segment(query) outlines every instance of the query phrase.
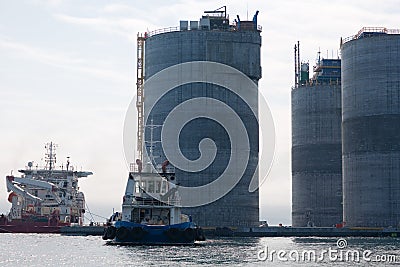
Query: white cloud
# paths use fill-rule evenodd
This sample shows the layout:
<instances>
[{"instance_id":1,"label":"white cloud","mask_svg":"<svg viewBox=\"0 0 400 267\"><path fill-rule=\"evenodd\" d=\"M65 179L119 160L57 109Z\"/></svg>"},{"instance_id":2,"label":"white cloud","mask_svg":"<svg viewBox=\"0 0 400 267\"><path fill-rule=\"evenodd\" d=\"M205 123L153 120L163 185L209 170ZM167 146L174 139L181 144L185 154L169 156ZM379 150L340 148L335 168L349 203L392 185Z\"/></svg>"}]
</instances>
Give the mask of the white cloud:
<instances>
[{"instance_id":1,"label":"white cloud","mask_svg":"<svg viewBox=\"0 0 400 267\"><path fill-rule=\"evenodd\" d=\"M57 7L61 5L66 1L63 0L31 0L31 2L37 5L40 5L52 7Z\"/></svg>"},{"instance_id":2,"label":"white cloud","mask_svg":"<svg viewBox=\"0 0 400 267\"><path fill-rule=\"evenodd\" d=\"M78 17L62 14L55 14L54 18L63 22L73 24L80 26L85 26L90 27L98 31L104 31L108 33L115 34L125 37L133 43L136 43L137 31L138 27L143 29L147 28L145 23L141 20L133 18L113 18L97 17L93 18L85 17Z\"/></svg>"},{"instance_id":3,"label":"white cloud","mask_svg":"<svg viewBox=\"0 0 400 267\"><path fill-rule=\"evenodd\" d=\"M102 12L108 14L116 14L120 15L121 13L128 14L130 13L132 15L138 12L139 11L140 13L140 9L135 8L129 5L121 4L111 4L107 5L102 8Z\"/></svg>"},{"instance_id":4,"label":"white cloud","mask_svg":"<svg viewBox=\"0 0 400 267\"><path fill-rule=\"evenodd\" d=\"M56 52L52 52L26 44L8 39L4 37L0 37L0 48L13 52L16 57L33 60L42 63L66 69L76 72L81 72L95 76L104 79L108 79L120 82L123 81L128 82L132 80L130 78L113 70L100 67L98 67L98 62L90 62L87 60L80 57L73 53L63 52L64 53Z\"/></svg>"}]
</instances>

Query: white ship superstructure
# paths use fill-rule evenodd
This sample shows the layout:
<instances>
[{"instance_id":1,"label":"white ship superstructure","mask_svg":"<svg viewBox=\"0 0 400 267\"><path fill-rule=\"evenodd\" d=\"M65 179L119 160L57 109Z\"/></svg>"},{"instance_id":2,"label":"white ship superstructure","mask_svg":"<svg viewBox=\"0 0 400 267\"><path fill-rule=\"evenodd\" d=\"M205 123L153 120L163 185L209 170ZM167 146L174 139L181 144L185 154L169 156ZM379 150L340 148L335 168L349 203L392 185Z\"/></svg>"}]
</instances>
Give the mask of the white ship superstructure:
<instances>
[{"instance_id":1,"label":"white ship superstructure","mask_svg":"<svg viewBox=\"0 0 400 267\"><path fill-rule=\"evenodd\" d=\"M19 177L11 175L6 177L6 183L9 194L8 200L13 204L7 219L11 221L16 220L22 220L29 218L33 221L43 221L53 219L53 222L62 223L67 225L72 223L82 225L85 211L85 198L83 193L79 191L78 182L79 178L86 177L93 174L92 172L82 171L77 171L71 165L68 156L66 166L55 167L56 161L55 144L51 143L46 145L46 153L45 158L46 166L41 168L30 162L24 170L18 170L23 174Z\"/></svg>"}]
</instances>

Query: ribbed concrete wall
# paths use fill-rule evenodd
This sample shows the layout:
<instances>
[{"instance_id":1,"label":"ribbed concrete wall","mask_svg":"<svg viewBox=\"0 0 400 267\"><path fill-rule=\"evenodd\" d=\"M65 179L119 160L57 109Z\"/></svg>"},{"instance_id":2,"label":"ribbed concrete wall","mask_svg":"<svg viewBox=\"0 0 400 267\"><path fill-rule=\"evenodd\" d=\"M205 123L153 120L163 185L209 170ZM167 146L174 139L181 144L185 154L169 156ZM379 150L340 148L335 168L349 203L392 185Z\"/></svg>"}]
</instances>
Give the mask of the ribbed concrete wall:
<instances>
[{"instance_id":1,"label":"ribbed concrete wall","mask_svg":"<svg viewBox=\"0 0 400 267\"><path fill-rule=\"evenodd\" d=\"M240 181L232 191L216 202L204 206L184 209L184 213L192 215L194 221L202 226L254 226L259 224L259 201L258 192L248 193L248 186L257 166L258 158L258 129L257 118L253 116L251 109L236 95L224 88L211 84L193 83L175 88L162 97L159 103L150 111L146 109L146 96L145 100L145 113L154 120L154 124L162 124L170 111L179 104L194 97L205 97L214 98L224 102L232 108L240 117L244 123L249 135L250 143L250 160L244 175ZM226 64L240 70L256 82L261 78L260 55L261 38L259 32L200 31L185 31L166 33L153 36L146 40L145 52L145 71L146 79L165 68L180 63L194 61L212 61ZM185 156L192 161L200 156L198 147L201 140L205 138L211 138L217 146L217 154L213 163L206 169L197 173L186 172L178 169L176 170L177 176L181 185L194 187L207 184L216 179L224 170L228 163L232 147L226 130L219 124L214 121L203 118L197 118L185 125L179 137L180 149ZM161 155L160 162L164 159L162 148L156 145L154 155ZM154 140L160 140L160 129L155 129L154 134ZM258 99L257 93L253 91L254 99ZM206 109L213 109L217 107L207 106ZM149 133L145 138L149 141ZM150 93L145 91L145 96ZM239 150L233 153L241 153Z\"/></svg>"},{"instance_id":2,"label":"ribbed concrete wall","mask_svg":"<svg viewBox=\"0 0 400 267\"><path fill-rule=\"evenodd\" d=\"M293 227L318 226L331 226L342 221L342 179L341 144L341 85L304 85L292 90L292 223Z\"/></svg>"},{"instance_id":3,"label":"ribbed concrete wall","mask_svg":"<svg viewBox=\"0 0 400 267\"><path fill-rule=\"evenodd\" d=\"M400 35L376 35L350 41L344 44L341 49L342 58L343 148L343 183L344 205L344 219L348 226L398 226L400 222Z\"/></svg>"}]
</instances>

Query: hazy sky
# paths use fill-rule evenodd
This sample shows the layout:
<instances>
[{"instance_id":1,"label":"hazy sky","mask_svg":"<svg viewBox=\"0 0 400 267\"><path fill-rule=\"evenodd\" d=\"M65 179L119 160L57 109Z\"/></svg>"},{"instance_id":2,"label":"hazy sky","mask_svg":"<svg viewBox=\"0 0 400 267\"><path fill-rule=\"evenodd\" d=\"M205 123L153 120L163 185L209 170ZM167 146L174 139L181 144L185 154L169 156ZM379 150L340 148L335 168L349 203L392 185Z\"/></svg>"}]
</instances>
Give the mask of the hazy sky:
<instances>
[{"instance_id":1,"label":"hazy sky","mask_svg":"<svg viewBox=\"0 0 400 267\"><path fill-rule=\"evenodd\" d=\"M71 163L80 169L94 171L94 176L80 180L81 190L85 193L87 203L93 213L108 217L114 208L120 210L128 173L123 151L122 136L124 117L128 106L136 91L136 36L138 32L179 25L179 20L195 20L200 18L203 10L210 10L226 5L232 21L238 13L242 20L251 19L255 11L260 10L258 22L262 27L262 77L259 87L268 101L275 120L277 140L275 161L269 177L260 190L260 212L262 220L268 220L270 224L291 224L291 132L290 93L294 75L293 46L298 39L301 43L301 59L314 65L319 48L323 57L337 57L340 38L356 34L363 26L383 26L389 28L400 28L400 8L397 0L374 1L370 0L358 1L341 0L321 1L214 1L108 1L40 0L10 1L0 0L0 173L4 178L13 170L15 174L30 161L41 163L46 142L53 141L59 144L58 155L58 165L64 162L67 156L71 156ZM5 180L0 183L0 213L9 211Z\"/></svg>"}]
</instances>

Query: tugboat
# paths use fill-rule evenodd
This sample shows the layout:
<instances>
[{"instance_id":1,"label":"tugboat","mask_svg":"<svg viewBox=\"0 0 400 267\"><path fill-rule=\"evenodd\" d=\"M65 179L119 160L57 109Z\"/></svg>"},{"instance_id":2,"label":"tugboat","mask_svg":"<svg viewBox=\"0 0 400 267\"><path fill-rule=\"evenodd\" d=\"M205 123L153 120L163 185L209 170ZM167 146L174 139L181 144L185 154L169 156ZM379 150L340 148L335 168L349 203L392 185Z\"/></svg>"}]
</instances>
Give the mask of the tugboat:
<instances>
[{"instance_id":1,"label":"tugboat","mask_svg":"<svg viewBox=\"0 0 400 267\"><path fill-rule=\"evenodd\" d=\"M205 237L201 228L196 225L189 216L182 214L180 208L180 198L177 190L179 186L176 182L174 169L167 167L169 163L167 160L155 170L152 168L150 161L145 167L145 171L142 173L142 163L140 159L136 159L136 164L131 164L131 170L129 174L128 180L122 206L122 214L116 212L110 219L110 225L105 230L103 236L104 240L111 239L110 244L153 245L187 245L194 244L195 241L204 241Z\"/></svg>"},{"instance_id":2,"label":"tugboat","mask_svg":"<svg viewBox=\"0 0 400 267\"><path fill-rule=\"evenodd\" d=\"M151 131L149 148L150 152L145 161L143 157L144 143L144 130L145 126L144 109L144 92L143 88L144 78L144 37L138 35L137 82L137 97L136 101L138 130L137 135L137 146L138 158L135 163L131 163L128 179L122 205L122 213L114 213L108 222L109 226L105 229L102 237L108 244L149 245L188 245L193 244L197 241L204 241L205 239L202 229L195 224L190 217L181 213L181 204L178 189L179 185L176 180L174 168L168 167L170 161L166 160L161 164L155 164L153 153L154 142L153 141L153 128L162 126L153 125L153 119L151 119L151 125L146 125ZM144 167L142 162L145 162Z\"/></svg>"},{"instance_id":3,"label":"tugboat","mask_svg":"<svg viewBox=\"0 0 400 267\"><path fill-rule=\"evenodd\" d=\"M28 162L26 169L18 171L23 174L19 177L12 175L6 176L6 185L9 193L8 200L12 205L8 215L0 214L0 233L59 233L62 227L74 225L82 225L85 211L85 198L83 193L79 191L78 182L79 178L86 177L93 174L92 172L82 171L75 171L73 166L70 166L69 157L67 159L67 164L59 169L55 169L56 157L56 145L51 142L45 146L46 150L45 158L46 166L42 168L38 166L33 167L33 162Z\"/></svg>"}]
</instances>

